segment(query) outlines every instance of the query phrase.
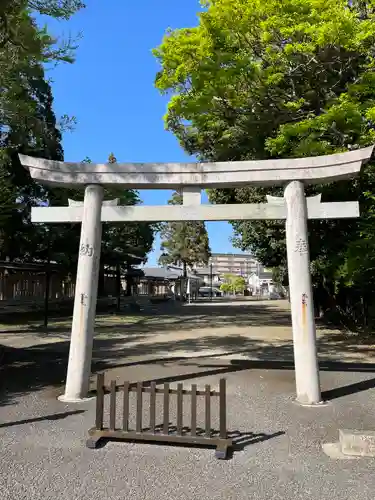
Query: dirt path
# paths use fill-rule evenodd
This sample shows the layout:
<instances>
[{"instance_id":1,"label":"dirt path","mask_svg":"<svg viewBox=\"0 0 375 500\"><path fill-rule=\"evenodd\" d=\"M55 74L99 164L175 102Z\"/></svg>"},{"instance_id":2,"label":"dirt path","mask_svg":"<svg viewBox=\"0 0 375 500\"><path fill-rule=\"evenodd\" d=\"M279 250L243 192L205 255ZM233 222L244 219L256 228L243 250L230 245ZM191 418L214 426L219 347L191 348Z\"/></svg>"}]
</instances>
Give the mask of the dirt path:
<instances>
[{"instance_id":1,"label":"dirt path","mask_svg":"<svg viewBox=\"0 0 375 500\"><path fill-rule=\"evenodd\" d=\"M105 361L112 364L125 360L143 360L162 357L207 356L225 356L229 359L292 359L293 350L289 303L285 301L257 301L243 300L225 301L221 300L214 302L201 302L190 305L181 305L171 304L160 306L136 316L102 315L97 317L94 350L94 362ZM11 330L4 325L0 334L0 343L11 348L30 348L64 353L68 352L70 333L70 320L55 320L47 332L40 329L36 323L26 326L12 326ZM346 335L336 329L330 329L325 326L317 326L317 339L320 359L341 361L375 363L374 345L359 343L355 337Z\"/></svg>"}]
</instances>

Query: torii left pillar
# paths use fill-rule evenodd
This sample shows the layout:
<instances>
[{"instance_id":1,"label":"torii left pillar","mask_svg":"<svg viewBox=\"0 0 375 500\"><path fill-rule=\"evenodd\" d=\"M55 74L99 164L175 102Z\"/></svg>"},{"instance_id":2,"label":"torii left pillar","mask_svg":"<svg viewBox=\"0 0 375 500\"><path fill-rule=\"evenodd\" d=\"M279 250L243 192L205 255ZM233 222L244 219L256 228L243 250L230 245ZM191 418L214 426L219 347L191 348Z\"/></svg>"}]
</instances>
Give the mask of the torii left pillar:
<instances>
[{"instance_id":1,"label":"torii left pillar","mask_svg":"<svg viewBox=\"0 0 375 500\"><path fill-rule=\"evenodd\" d=\"M63 402L79 402L86 398L89 390L96 306L97 298L102 232L101 214L104 191L101 185L88 185L85 190L78 262L73 316L68 367L65 394L58 398Z\"/></svg>"}]
</instances>

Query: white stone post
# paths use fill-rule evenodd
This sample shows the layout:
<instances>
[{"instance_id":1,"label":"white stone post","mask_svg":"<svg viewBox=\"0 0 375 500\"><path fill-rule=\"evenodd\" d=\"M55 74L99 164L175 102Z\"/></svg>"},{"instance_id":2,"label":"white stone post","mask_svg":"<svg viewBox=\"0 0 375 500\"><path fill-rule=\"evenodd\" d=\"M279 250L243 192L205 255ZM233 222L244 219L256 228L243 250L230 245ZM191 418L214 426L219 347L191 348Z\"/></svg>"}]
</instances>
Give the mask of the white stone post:
<instances>
[{"instance_id":1,"label":"white stone post","mask_svg":"<svg viewBox=\"0 0 375 500\"><path fill-rule=\"evenodd\" d=\"M59 399L65 402L79 402L87 397L90 379L94 328L97 298L102 231L101 213L103 198L103 187L99 185L88 185L85 190L77 272L75 294L73 318L70 345L69 359L65 392Z\"/></svg>"},{"instance_id":2,"label":"white stone post","mask_svg":"<svg viewBox=\"0 0 375 500\"><path fill-rule=\"evenodd\" d=\"M292 320L297 402L303 405L312 405L321 403L321 397L316 344L316 335L310 266L307 225L307 206L303 183L299 181L293 181L288 184L284 192L287 207L286 234L289 284Z\"/></svg>"}]
</instances>

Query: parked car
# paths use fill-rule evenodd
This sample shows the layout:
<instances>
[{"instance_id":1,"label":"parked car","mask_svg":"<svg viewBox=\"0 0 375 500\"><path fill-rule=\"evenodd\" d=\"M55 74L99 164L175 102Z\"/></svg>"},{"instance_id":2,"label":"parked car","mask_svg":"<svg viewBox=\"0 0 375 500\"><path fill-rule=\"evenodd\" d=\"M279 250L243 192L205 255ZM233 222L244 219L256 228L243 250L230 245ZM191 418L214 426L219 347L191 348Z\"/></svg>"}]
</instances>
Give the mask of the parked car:
<instances>
[{"instance_id":1,"label":"parked car","mask_svg":"<svg viewBox=\"0 0 375 500\"><path fill-rule=\"evenodd\" d=\"M270 300L277 300L281 299L281 295L277 292L274 291L270 292L269 297Z\"/></svg>"},{"instance_id":2,"label":"parked car","mask_svg":"<svg viewBox=\"0 0 375 500\"><path fill-rule=\"evenodd\" d=\"M203 297L210 297L211 295L211 288L209 287L201 287L198 292L198 296ZM221 290L215 287L212 287L212 296L214 297L218 297L222 296L222 294Z\"/></svg>"}]
</instances>

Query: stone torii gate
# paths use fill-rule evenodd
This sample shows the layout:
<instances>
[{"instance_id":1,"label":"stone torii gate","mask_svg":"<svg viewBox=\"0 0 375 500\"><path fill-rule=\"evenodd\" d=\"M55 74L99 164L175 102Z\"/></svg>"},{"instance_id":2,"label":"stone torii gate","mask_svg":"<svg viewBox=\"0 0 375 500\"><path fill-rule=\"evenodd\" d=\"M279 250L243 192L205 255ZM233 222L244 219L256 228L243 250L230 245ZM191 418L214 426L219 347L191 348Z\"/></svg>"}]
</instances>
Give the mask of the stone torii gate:
<instances>
[{"instance_id":1,"label":"stone torii gate","mask_svg":"<svg viewBox=\"0 0 375 500\"><path fill-rule=\"evenodd\" d=\"M32 207L32 222L59 223L74 222L81 223L81 232L69 357L65 394L60 399L66 402L79 402L86 398L89 389L101 243L101 222L157 221L214 221L268 219L285 219L294 352L297 401L303 405L316 405L321 403L321 398L310 268L307 225L307 219L355 218L359 216L359 206L357 201L321 203L320 195L305 199L304 185L315 183L320 184L350 178L358 174L363 163L371 158L373 146L345 153L310 158L212 163L165 163L89 164L62 162L41 159L20 155L21 164L30 171L31 177L40 183L64 187L83 188L85 192L83 203L70 201L69 207ZM265 204L201 205L201 190L207 188L227 188L245 186L251 184L263 186L285 185L284 198L268 196ZM117 206L117 200L103 202L103 189L105 185L135 189L182 189L184 204L177 206Z\"/></svg>"}]
</instances>

